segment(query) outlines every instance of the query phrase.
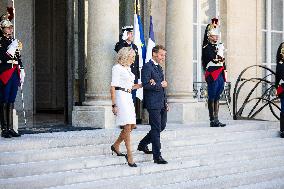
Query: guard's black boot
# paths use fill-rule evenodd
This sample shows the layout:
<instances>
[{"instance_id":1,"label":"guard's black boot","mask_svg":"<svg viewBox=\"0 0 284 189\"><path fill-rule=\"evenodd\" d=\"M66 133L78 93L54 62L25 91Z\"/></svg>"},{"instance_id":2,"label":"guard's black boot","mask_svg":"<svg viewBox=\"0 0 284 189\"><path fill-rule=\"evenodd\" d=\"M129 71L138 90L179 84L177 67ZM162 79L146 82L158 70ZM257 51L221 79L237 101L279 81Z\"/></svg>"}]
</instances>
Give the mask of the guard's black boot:
<instances>
[{"instance_id":1,"label":"guard's black boot","mask_svg":"<svg viewBox=\"0 0 284 189\"><path fill-rule=\"evenodd\" d=\"M14 131L13 126L13 115L14 103L8 103L7 112L7 122L9 130L9 134L13 137L20 137L21 135Z\"/></svg>"},{"instance_id":2,"label":"guard's black boot","mask_svg":"<svg viewBox=\"0 0 284 189\"><path fill-rule=\"evenodd\" d=\"M0 103L0 117L1 127L1 131L4 130L3 116L3 103Z\"/></svg>"},{"instance_id":3,"label":"guard's black boot","mask_svg":"<svg viewBox=\"0 0 284 189\"><path fill-rule=\"evenodd\" d=\"M221 127L225 127L227 125L225 124L220 122L218 118L219 108L219 101L214 101L214 117L216 124L217 124Z\"/></svg>"},{"instance_id":4,"label":"guard's black boot","mask_svg":"<svg viewBox=\"0 0 284 189\"><path fill-rule=\"evenodd\" d=\"M284 138L284 113L280 113L280 137L283 138Z\"/></svg>"},{"instance_id":5,"label":"guard's black boot","mask_svg":"<svg viewBox=\"0 0 284 189\"><path fill-rule=\"evenodd\" d=\"M7 138L11 138L12 137L9 132L8 128L7 119L7 103L2 103L1 105L0 116L1 126L2 134L1 132L1 137Z\"/></svg>"},{"instance_id":6,"label":"guard's black boot","mask_svg":"<svg viewBox=\"0 0 284 189\"><path fill-rule=\"evenodd\" d=\"M210 122L210 127L219 127L218 123L217 125L214 118L214 101L208 100L208 107Z\"/></svg>"}]
</instances>

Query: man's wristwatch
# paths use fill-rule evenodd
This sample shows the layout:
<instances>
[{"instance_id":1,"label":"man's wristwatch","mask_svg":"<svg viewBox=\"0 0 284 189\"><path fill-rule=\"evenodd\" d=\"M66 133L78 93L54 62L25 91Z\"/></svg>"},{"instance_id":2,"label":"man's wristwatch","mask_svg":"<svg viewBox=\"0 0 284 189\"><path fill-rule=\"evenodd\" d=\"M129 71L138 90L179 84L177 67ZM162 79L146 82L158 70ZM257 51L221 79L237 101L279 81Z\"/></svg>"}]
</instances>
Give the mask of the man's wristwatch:
<instances>
[{"instance_id":1,"label":"man's wristwatch","mask_svg":"<svg viewBox=\"0 0 284 189\"><path fill-rule=\"evenodd\" d=\"M116 107L116 104L114 104L113 103L112 108Z\"/></svg>"}]
</instances>

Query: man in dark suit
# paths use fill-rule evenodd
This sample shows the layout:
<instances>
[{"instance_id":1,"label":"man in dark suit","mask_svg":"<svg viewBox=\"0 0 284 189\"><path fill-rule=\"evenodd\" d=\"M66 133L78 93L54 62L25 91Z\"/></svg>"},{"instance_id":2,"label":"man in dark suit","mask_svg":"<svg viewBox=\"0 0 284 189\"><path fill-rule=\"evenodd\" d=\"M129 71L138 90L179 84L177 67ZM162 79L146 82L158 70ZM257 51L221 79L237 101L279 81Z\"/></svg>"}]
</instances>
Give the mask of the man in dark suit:
<instances>
[{"instance_id":1,"label":"man in dark suit","mask_svg":"<svg viewBox=\"0 0 284 189\"><path fill-rule=\"evenodd\" d=\"M149 124L151 125L151 129L147 135L141 140L138 146L138 150L148 154L154 153L153 154L154 163L161 164L167 164L167 161L162 158L160 150L161 149L160 136L160 132L164 130L166 126L168 106L167 104L166 97L165 89L167 86L167 82L165 80L162 68L159 64L163 63L165 60L166 51L164 47L160 45L156 45L152 50L152 59L142 67L141 75L143 90L143 95L144 107L148 110L149 114ZM148 149L147 145L152 143L152 152Z\"/></svg>"}]
</instances>

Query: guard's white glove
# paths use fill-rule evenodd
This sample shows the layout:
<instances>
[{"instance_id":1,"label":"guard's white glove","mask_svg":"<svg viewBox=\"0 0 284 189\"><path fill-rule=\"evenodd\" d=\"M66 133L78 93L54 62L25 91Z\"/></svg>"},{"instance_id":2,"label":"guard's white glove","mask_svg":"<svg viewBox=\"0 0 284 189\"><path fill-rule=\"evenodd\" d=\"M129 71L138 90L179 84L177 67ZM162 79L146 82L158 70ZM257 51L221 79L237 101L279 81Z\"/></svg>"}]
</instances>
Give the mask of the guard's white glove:
<instances>
[{"instance_id":1,"label":"guard's white glove","mask_svg":"<svg viewBox=\"0 0 284 189\"><path fill-rule=\"evenodd\" d=\"M24 68L21 68L20 71L20 81L22 85L24 82L25 76L25 72Z\"/></svg>"},{"instance_id":2,"label":"guard's white glove","mask_svg":"<svg viewBox=\"0 0 284 189\"><path fill-rule=\"evenodd\" d=\"M122 39L125 40L127 40L128 36L128 31L125 30L122 35Z\"/></svg>"},{"instance_id":3,"label":"guard's white glove","mask_svg":"<svg viewBox=\"0 0 284 189\"><path fill-rule=\"evenodd\" d=\"M13 57L14 56L19 44L18 45L18 40L16 39L14 39L10 45L8 47L7 53Z\"/></svg>"},{"instance_id":4,"label":"guard's white glove","mask_svg":"<svg viewBox=\"0 0 284 189\"><path fill-rule=\"evenodd\" d=\"M224 54L225 48L223 43L219 43L217 49L218 47L218 50L217 55L218 55L223 58L224 58Z\"/></svg>"},{"instance_id":5,"label":"guard's white glove","mask_svg":"<svg viewBox=\"0 0 284 189\"><path fill-rule=\"evenodd\" d=\"M10 45L8 46L11 46L18 47L19 43L17 39L14 39Z\"/></svg>"}]
</instances>

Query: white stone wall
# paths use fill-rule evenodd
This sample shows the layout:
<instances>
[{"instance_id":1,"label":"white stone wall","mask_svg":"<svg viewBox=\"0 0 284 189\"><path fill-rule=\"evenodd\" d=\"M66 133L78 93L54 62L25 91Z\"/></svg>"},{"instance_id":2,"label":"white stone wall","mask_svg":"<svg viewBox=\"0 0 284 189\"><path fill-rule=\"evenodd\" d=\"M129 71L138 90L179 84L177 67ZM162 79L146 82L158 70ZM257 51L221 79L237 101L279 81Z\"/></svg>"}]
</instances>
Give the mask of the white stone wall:
<instances>
[{"instance_id":1,"label":"white stone wall","mask_svg":"<svg viewBox=\"0 0 284 189\"><path fill-rule=\"evenodd\" d=\"M249 66L254 65L261 65L261 58L263 55L261 54L262 42L261 26L262 20L262 12L261 1L255 0L248 1L242 0L238 1L228 0L221 0L220 3L221 23L222 27L222 38L228 50L226 54L226 58L228 74L229 81L233 82L232 83L232 88L231 95L233 95L233 89L236 82L237 78L242 70ZM252 69L244 75L245 78L262 77L261 69ZM244 100L252 88L256 83L252 83L245 86L240 95L240 103ZM257 91L253 93L252 97L261 97L261 90L257 90ZM269 119L273 119L273 116L265 111L260 115L267 115ZM250 106L252 107L254 102Z\"/></svg>"},{"instance_id":2,"label":"white stone wall","mask_svg":"<svg viewBox=\"0 0 284 189\"><path fill-rule=\"evenodd\" d=\"M244 0L235 1L233 0L220 0L220 12L222 28L222 39L228 49L226 57L228 67L229 79L234 87L234 82L241 71L247 66L255 64L261 64L261 39L262 41L261 28L262 12L261 1L255 0L248 1ZM22 53L23 60L26 72L26 79L24 91L25 95L25 104L27 110L33 110L33 93L34 89L33 80L34 49L33 44L34 43L33 38L34 35L33 30L34 25L33 18L33 0L27 0L23 1L19 0L15 0L16 10L16 37L22 41L24 46ZM151 11L153 18L156 42L159 44L165 45L166 38L166 0L160 1L152 1ZM145 36L148 36L149 20L149 10L145 10L144 15L145 13ZM20 90L17 99L16 108L20 110L21 106ZM260 76L261 74L258 70L249 74L248 77L253 77ZM0 6L0 12L3 11L3 6ZM3 4L4 0L0 0L0 5ZM147 0L144 4L150 4ZM86 6L86 12L88 9Z\"/></svg>"}]
</instances>

